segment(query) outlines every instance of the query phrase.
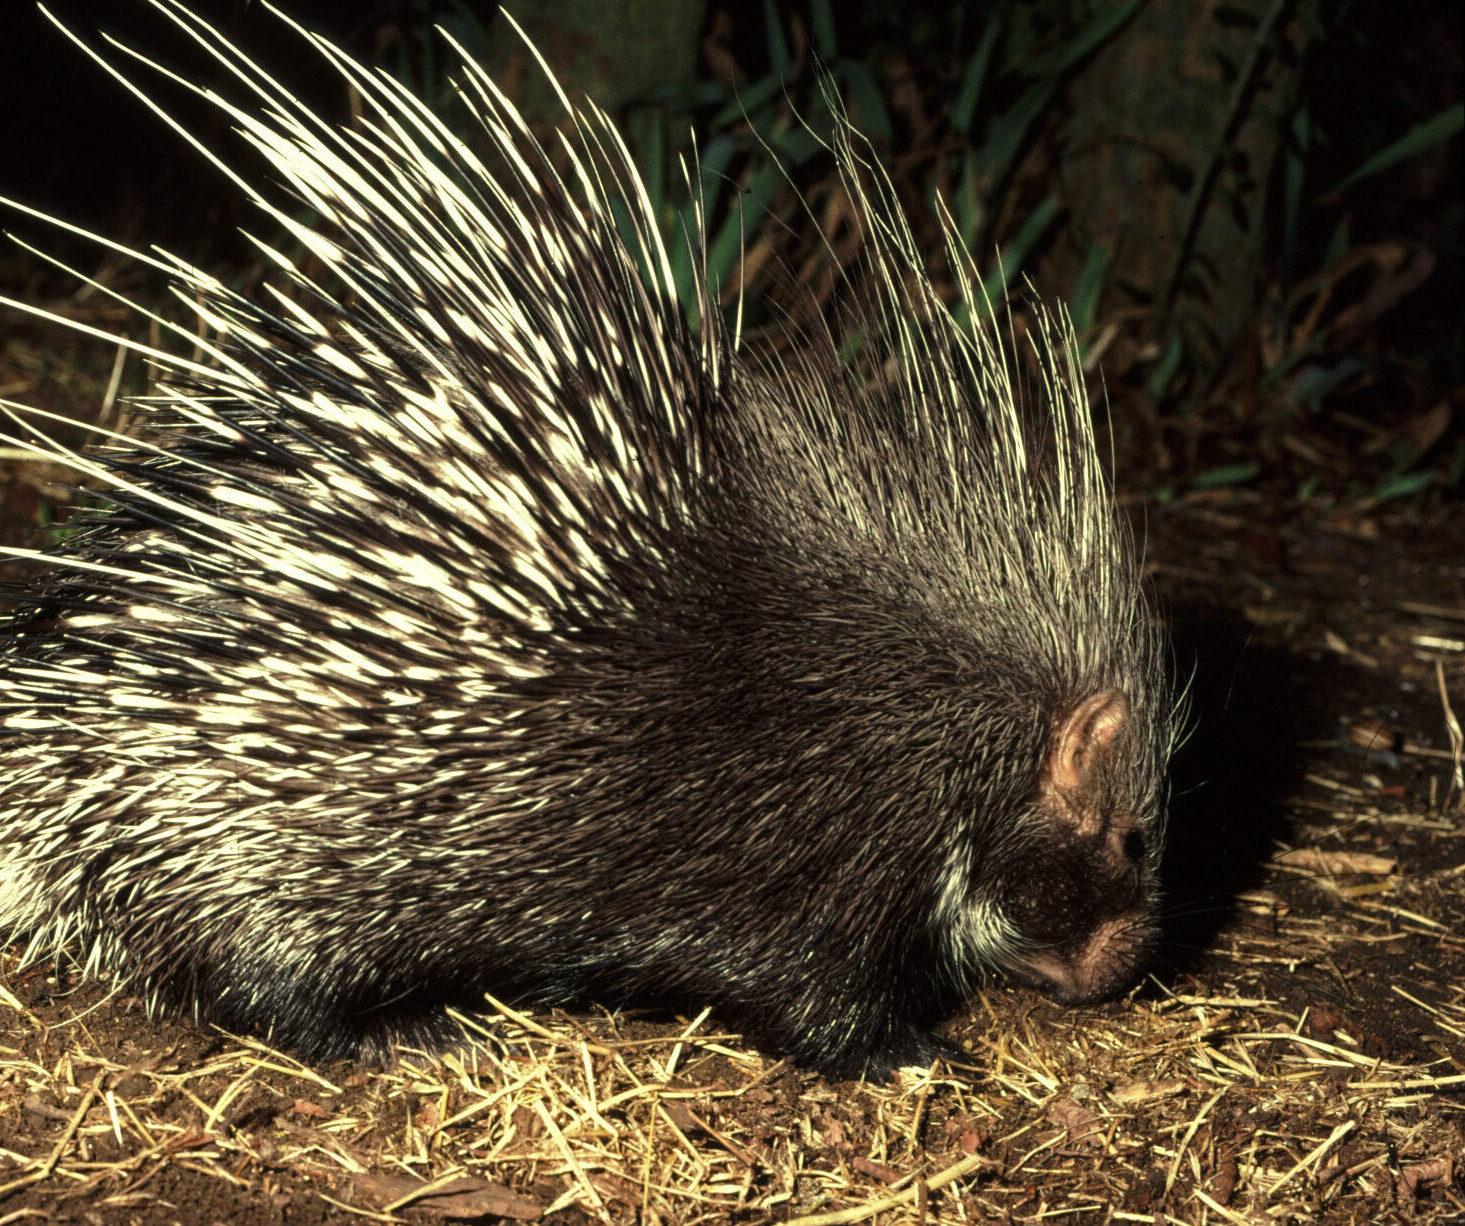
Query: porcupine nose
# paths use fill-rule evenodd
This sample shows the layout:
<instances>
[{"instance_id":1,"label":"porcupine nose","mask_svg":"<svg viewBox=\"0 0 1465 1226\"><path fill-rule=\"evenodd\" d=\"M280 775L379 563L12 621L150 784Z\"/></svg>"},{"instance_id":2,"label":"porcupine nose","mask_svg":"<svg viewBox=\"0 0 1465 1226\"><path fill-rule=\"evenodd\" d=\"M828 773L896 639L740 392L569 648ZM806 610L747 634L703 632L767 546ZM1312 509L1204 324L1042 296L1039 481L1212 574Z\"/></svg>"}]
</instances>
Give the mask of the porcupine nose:
<instances>
[{"instance_id":1,"label":"porcupine nose","mask_svg":"<svg viewBox=\"0 0 1465 1226\"><path fill-rule=\"evenodd\" d=\"M1098 896L1113 909L1082 935L1030 956L1022 969L1046 991L1064 1004L1087 1004L1113 996L1131 986L1150 957L1153 935L1147 898L1146 863L1149 846L1143 825L1137 818L1124 814L1113 815L1098 840L1099 864L1094 866L1101 885Z\"/></svg>"},{"instance_id":2,"label":"porcupine nose","mask_svg":"<svg viewBox=\"0 0 1465 1226\"><path fill-rule=\"evenodd\" d=\"M1125 914L1101 921L1076 949L1040 953L1030 958L1024 969L1038 980L1045 991L1064 1004L1084 1005L1115 996L1133 983L1149 956L1149 942L1139 914Z\"/></svg>"}]
</instances>

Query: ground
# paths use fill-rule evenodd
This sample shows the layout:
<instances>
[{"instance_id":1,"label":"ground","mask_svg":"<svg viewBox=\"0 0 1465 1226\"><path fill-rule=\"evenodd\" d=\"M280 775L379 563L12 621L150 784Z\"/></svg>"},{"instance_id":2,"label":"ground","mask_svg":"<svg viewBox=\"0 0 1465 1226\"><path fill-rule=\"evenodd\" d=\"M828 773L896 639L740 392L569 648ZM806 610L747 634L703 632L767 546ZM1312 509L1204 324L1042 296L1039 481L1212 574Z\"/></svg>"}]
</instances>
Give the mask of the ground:
<instances>
[{"instance_id":1,"label":"ground","mask_svg":"<svg viewBox=\"0 0 1465 1226\"><path fill-rule=\"evenodd\" d=\"M20 969L15 950L0 954L0 1223L318 1223L471 1221L750 1222L1374 1223L1455 1221L1465 1214L1465 831L1460 723L1465 717L1465 547L1449 510L1334 500L1302 504L1232 489L1134 501L1157 586L1173 621L1179 672L1191 678L1192 734L1177 762L1165 877L1169 888L1167 957L1127 1000L1069 1010L1028 991L993 984L945 1029L966 1057L883 1085L831 1082L765 1058L719 1028L715 1016L521 1014L492 1002L464 1027L478 1042L442 1059L405 1051L392 1067L302 1066L285 1053L176 1018L149 1020L138 1005L53 965ZM7 517L30 518L37 476L4 471Z\"/></svg>"}]
</instances>

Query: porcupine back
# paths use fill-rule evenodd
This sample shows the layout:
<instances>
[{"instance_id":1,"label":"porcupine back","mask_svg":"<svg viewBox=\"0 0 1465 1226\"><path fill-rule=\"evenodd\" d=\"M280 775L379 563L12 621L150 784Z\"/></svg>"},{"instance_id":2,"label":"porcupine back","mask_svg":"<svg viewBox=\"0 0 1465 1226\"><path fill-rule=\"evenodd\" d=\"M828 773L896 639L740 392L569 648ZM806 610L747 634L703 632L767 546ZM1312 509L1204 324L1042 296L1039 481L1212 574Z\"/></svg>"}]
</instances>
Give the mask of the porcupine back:
<instances>
[{"instance_id":1,"label":"porcupine back","mask_svg":"<svg viewBox=\"0 0 1465 1226\"><path fill-rule=\"evenodd\" d=\"M703 277L699 332L686 327L654 216L618 133L593 105L573 115L559 170L491 80L464 56L460 97L485 128L492 169L398 83L301 30L360 93L367 119L350 132L327 126L182 5L156 0L255 100L251 110L210 92L295 198L275 202L199 146L326 273L317 277L261 241L284 283L251 300L172 255L143 255L209 330L198 359L114 337L158 365L145 434L86 459L37 442L105 483L115 503L64 544L0 650L0 922L40 951L79 944L89 971L323 1055L438 1035L437 1004L474 1001L483 988L535 998L669 994L714 1000L769 1045L830 1070L888 1063L909 1049L914 1018L947 1009L983 965L1018 967L1039 946L1021 919L1037 906L1022 856L1052 835L1042 796L1070 711L1096 695L1122 694L1122 719L1102 733L1104 793L1150 833L1138 859L1157 855L1160 776L1170 737L1155 628L1098 463L1070 330L1042 313L1033 334L1038 379L1025 400L996 326L964 331L932 291L883 173L847 126L834 146L867 232L859 365L835 362L836 336L753 350L725 330ZM962 286L976 284L970 259L953 236L949 253ZM10 405L18 436L36 438L36 411ZM158 319L191 346L197 327Z\"/></svg>"}]
</instances>

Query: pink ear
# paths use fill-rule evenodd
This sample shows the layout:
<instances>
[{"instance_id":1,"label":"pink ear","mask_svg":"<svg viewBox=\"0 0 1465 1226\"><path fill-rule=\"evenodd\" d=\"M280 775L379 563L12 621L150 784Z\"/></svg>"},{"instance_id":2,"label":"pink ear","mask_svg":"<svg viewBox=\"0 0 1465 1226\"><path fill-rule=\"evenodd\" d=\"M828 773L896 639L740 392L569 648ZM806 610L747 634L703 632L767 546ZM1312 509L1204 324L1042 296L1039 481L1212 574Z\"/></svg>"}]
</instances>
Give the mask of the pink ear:
<instances>
[{"instance_id":1,"label":"pink ear","mask_svg":"<svg viewBox=\"0 0 1465 1226\"><path fill-rule=\"evenodd\" d=\"M1128 702L1119 691L1105 691L1087 698L1070 713L1057 729L1045 769L1045 785L1075 800L1093 786L1097 771L1129 717Z\"/></svg>"}]
</instances>

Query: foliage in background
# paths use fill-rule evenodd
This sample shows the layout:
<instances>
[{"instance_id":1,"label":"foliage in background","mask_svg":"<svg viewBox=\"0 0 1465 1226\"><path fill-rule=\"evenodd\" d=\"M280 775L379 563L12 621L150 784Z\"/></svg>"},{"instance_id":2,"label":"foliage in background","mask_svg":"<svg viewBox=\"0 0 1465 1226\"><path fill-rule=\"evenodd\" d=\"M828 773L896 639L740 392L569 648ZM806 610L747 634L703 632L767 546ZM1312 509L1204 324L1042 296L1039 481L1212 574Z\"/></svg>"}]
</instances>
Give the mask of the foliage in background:
<instances>
[{"instance_id":1,"label":"foliage in background","mask_svg":"<svg viewBox=\"0 0 1465 1226\"><path fill-rule=\"evenodd\" d=\"M1277 478L1302 497L1322 486L1382 500L1465 482L1465 440L1450 403L1398 397L1399 369L1461 381L1459 351L1437 336L1411 353L1364 341L1424 283L1458 277L1459 203L1416 201L1444 245L1435 251L1401 233L1363 239L1354 215L1370 184L1445 155L1462 124L1459 98L1393 131L1371 131L1367 147L1328 95L1348 92L1326 70L1356 71L1389 55L1352 7L1256 0L1253 4L1169 6L1156 3L1042 0L1024 4L839 6L828 0L708 6L694 77L618 100L656 212L670 237L675 277L692 315L692 261L701 259L727 305L744 290L745 325L833 310L860 235L821 142L830 125L821 82L825 73L888 166L923 247L939 252L938 196L983 270L984 289L997 301L1031 278L1041 296L1065 299L1093 364L1102 356L1119 430L1151 457L1157 488L1218 489ZM1155 164L1174 201L1130 222L1159 224L1165 206L1182 218L1171 246L1138 255L1121 234L1095 231L1095 213L1062 176L1106 119L1092 112L1117 91L1121 108L1108 123ZM1204 58L1216 58L1214 87L1197 86L1203 147L1157 155L1124 126L1164 111L1165 99L1136 98L1135 62ZM474 53L503 63L506 30L465 3L420 1ZM440 58L401 56L399 70L414 88L446 103ZM1368 431L1354 428L1344 405L1365 394L1396 397ZM1203 330L1222 321L1217 294L1241 295L1240 332ZM562 6L581 24L595 0L561 0L536 10L541 26ZM1094 200L1126 201L1135 184L1084 183ZM1265 403L1237 410L1239 377L1261 384ZM1216 242L1254 245L1255 253L1217 261ZM705 252L689 244L698 207L708 219ZM1367 476L1342 471L1351 436ZM1177 133L1154 132L1156 149ZM577 30L594 50L595 29Z\"/></svg>"},{"instance_id":2,"label":"foliage in background","mask_svg":"<svg viewBox=\"0 0 1465 1226\"><path fill-rule=\"evenodd\" d=\"M861 234L821 140L830 125L822 89L830 81L885 163L939 288L959 302L940 255L939 199L944 201L994 300L1027 290L1068 303L1096 383L1100 362L1127 479L1161 495L1259 485L1299 498L1391 499L1465 487L1465 370L1459 321L1461 238L1459 30L1446 0L1399 9L1311 0L1027 0L1019 2L843 5L823 0L541 0L513 6L574 96L587 94L615 109L639 162L690 313L693 261L702 259L728 310L742 290L746 331L788 316L796 322L837 310ZM489 0L377 0L349 10L300 0L286 6L399 78L471 142L475 137L453 97L456 56L431 28L439 23L548 128L558 117L536 67ZM273 19L246 0L220 0L244 45L289 53ZM197 223L207 244L243 224L214 193ZM707 216L705 252L688 246L697 207ZM309 54L282 67L282 80L310 70ZM190 238L168 222L167 243L190 251ZM193 199L203 188L182 186L166 196Z\"/></svg>"},{"instance_id":3,"label":"foliage in background","mask_svg":"<svg viewBox=\"0 0 1465 1226\"><path fill-rule=\"evenodd\" d=\"M818 276L821 264L848 253L836 240L853 215L840 207L833 169L822 143L831 128L823 80L833 81L852 117L890 167L915 225L934 240L939 234L937 196L944 198L964 241L985 266L985 289L997 300L1028 270L1031 257L1062 213L1053 192L1012 191L1015 167L1036 132L1058 112L1065 80L1097 49L1121 31L1139 2L929 6L914 14L895 4L846 9L825 0L794 6L763 0L761 5L713 8L704 37L701 78L625 101L623 110L653 206L672 240L678 283L691 312L691 259L705 257L708 276L731 296L741 282L753 307L767 286L759 281L784 262L821 296L831 292L836 278ZM437 19L471 51L482 47L484 60L503 62L503 35L459 0ZM405 54L432 42L414 34L396 46L395 69L404 82L447 107L450 90L431 76L438 59ZM1093 322L1102 287L1103 260L1094 258L1069 299L1081 330ZM705 256L686 247L698 206L709 221ZM581 83L565 78L573 97ZM800 196L819 214L808 216ZM797 256L814 251L813 265Z\"/></svg>"}]
</instances>

